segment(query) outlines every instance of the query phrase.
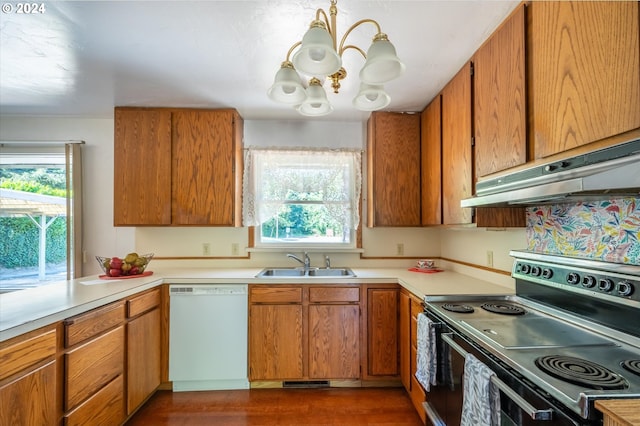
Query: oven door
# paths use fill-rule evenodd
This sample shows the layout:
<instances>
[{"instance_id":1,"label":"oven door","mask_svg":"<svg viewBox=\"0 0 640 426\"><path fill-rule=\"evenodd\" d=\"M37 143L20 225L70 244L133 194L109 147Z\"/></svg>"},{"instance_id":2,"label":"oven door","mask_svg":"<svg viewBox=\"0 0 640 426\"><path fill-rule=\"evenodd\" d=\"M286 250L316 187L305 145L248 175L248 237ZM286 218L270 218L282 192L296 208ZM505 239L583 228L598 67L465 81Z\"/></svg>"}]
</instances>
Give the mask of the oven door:
<instances>
[{"instance_id":1,"label":"oven door","mask_svg":"<svg viewBox=\"0 0 640 426\"><path fill-rule=\"evenodd\" d=\"M544 398L526 383L519 379L494 357L489 356L460 334L454 332L442 325L436 335L438 350L438 386L432 386L424 404L428 425L441 426L459 426L462 414L464 363L466 354L470 353L496 373L492 381L500 391L501 413L501 425L506 426L588 425L584 422L559 409L552 401Z\"/></svg>"}]
</instances>

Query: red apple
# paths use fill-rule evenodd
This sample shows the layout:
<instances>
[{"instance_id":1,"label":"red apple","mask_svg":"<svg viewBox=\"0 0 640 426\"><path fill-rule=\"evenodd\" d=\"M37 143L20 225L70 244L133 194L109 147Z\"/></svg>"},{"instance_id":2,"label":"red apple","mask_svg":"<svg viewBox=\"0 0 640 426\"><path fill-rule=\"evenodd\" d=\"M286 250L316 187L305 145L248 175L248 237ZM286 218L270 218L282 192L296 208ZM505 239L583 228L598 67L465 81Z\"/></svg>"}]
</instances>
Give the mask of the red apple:
<instances>
[{"instance_id":1,"label":"red apple","mask_svg":"<svg viewBox=\"0 0 640 426\"><path fill-rule=\"evenodd\" d=\"M120 269L122 265L123 262L122 259L121 259L117 257L112 257L110 263L110 268L113 269Z\"/></svg>"},{"instance_id":2,"label":"red apple","mask_svg":"<svg viewBox=\"0 0 640 426\"><path fill-rule=\"evenodd\" d=\"M132 266L129 272L132 275L136 275L140 273L140 270L138 266Z\"/></svg>"},{"instance_id":3,"label":"red apple","mask_svg":"<svg viewBox=\"0 0 640 426\"><path fill-rule=\"evenodd\" d=\"M122 270L117 268L113 268L109 270L109 276L113 277L117 277L121 275Z\"/></svg>"}]
</instances>

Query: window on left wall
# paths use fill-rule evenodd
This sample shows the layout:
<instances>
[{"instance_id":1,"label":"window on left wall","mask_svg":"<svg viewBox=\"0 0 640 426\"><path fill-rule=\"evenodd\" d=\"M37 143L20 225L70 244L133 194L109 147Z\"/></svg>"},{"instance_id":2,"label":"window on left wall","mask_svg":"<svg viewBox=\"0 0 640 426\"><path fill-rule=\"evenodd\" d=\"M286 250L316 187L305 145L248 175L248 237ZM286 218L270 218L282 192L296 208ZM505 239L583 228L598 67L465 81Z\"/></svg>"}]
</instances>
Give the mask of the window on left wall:
<instances>
[{"instance_id":1,"label":"window on left wall","mask_svg":"<svg viewBox=\"0 0 640 426\"><path fill-rule=\"evenodd\" d=\"M72 279L81 276L81 223L82 167L81 142L71 143L41 142L0 142L0 293L8 292L48 284L56 281Z\"/></svg>"}]
</instances>

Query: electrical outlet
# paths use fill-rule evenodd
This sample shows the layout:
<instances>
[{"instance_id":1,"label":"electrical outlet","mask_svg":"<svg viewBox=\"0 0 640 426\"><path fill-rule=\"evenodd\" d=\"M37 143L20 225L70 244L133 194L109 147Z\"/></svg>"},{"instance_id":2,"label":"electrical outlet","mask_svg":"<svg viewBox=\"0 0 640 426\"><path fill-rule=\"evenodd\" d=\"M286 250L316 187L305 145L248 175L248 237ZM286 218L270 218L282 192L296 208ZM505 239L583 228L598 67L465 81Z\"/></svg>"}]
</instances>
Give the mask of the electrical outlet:
<instances>
[{"instance_id":1,"label":"electrical outlet","mask_svg":"<svg viewBox=\"0 0 640 426\"><path fill-rule=\"evenodd\" d=\"M493 267L493 251L489 250L486 253L486 265L489 267Z\"/></svg>"},{"instance_id":2,"label":"electrical outlet","mask_svg":"<svg viewBox=\"0 0 640 426\"><path fill-rule=\"evenodd\" d=\"M239 244L237 243L232 243L231 249L232 255L236 256L239 255Z\"/></svg>"},{"instance_id":3,"label":"electrical outlet","mask_svg":"<svg viewBox=\"0 0 640 426\"><path fill-rule=\"evenodd\" d=\"M404 254L404 244L402 243L397 243L396 246L396 255L401 256L405 255Z\"/></svg>"},{"instance_id":4,"label":"electrical outlet","mask_svg":"<svg viewBox=\"0 0 640 426\"><path fill-rule=\"evenodd\" d=\"M210 256L211 254L211 250L210 243L203 243L202 246L202 254L205 256Z\"/></svg>"}]
</instances>

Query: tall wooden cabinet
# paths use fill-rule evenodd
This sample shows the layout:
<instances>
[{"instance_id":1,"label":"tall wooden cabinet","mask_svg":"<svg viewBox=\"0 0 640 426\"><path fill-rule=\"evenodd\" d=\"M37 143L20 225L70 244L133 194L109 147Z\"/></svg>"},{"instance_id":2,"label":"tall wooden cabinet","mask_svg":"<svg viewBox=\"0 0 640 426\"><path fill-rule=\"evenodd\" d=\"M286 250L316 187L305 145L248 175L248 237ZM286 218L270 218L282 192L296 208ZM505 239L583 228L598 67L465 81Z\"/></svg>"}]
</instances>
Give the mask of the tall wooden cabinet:
<instances>
[{"instance_id":1,"label":"tall wooden cabinet","mask_svg":"<svg viewBox=\"0 0 640 426\"><path fill-rule=\"evenodd\" d=\"M443 224L470 224L472 220L472 210L468 208L460 208L460 200L472 196L472 138L471 63L467 63L445 87L442 92L442 152Z\"/></svg>"},{"instance_id":2,"label":"tall wooden cabinet","mask_svg":"<svg viewBox=\"0 0 640 426\"><path fill-rule=\"evenodd\" d=\"M232 109L214 110L155 108L133 108L119 107L115 109L114 172L114 225L119 226L169 225L241 226L242 160L242 144L243 122L238 113Z\"/></svg>"},{"instance_id":3,"label":"tall wooden cabinet","mask_svg":"<svg viewBox=\"0 0 640 426\"><path fill-rule=\"evenodd\" d=\"M373 112L368 122L367 170L367 226L421 226L421 192L420 183L421 179L420 150L420 115L416 114L381 112Z\"/></svg>"},{"instance_id":4,"label":"tall wooden cabinet","mask_svg":"<svg viewBox=\"0 0 640 426\"><path fill-rule=\"evenodd\" d=\"M640 55L639 6L637 1L604 1L600 2L566 1L531 2L528 12L528 47L530 59L529 88L531 121L530 138L533 144L534 158L543 158L581 146L640 127Z\"/></svg>"},{"instance_id":5,"label":"tall wooden cabinet","mask_svg":"<svg viewBox=\"0 0 640 426\"><path fill-rule=\"evenodd\" d=\"M526 104L525 43L525 5L520 5L476 53L473 58L474 70L474 129L475 177L478 178L523 164L527 161Z\"/></svg>"}]
</instances>

